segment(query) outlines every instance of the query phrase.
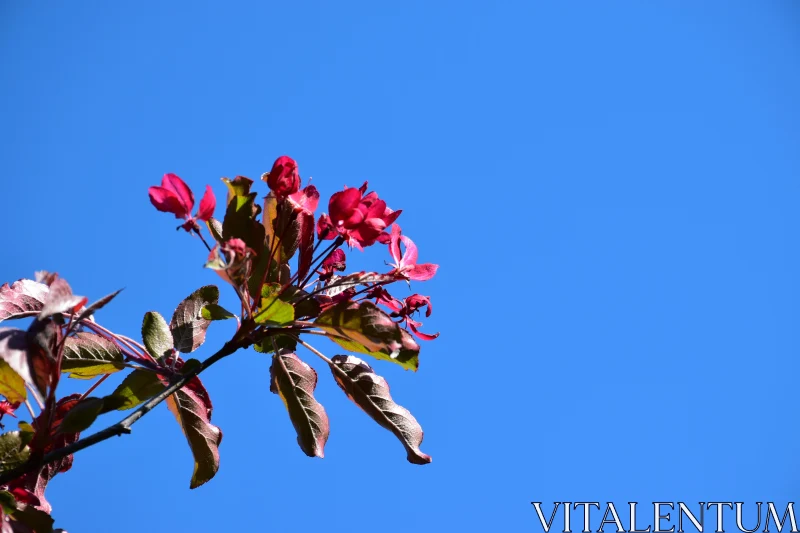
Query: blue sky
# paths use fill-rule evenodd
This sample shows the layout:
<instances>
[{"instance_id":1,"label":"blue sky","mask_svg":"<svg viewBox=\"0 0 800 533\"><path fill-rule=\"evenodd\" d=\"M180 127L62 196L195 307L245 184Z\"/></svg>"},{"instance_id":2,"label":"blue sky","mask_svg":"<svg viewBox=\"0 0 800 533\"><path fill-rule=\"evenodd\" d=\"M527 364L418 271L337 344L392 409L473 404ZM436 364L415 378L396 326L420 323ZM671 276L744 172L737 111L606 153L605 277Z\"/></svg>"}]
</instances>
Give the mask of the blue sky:
<instances>
[{"instance_id":1,"label":"blue sky","mask_svg":"<svg viewBox=\"0 0 800 533\"><path fill-rule=\"evenodd\" d=\"M407 464L402 446L345 399L321 365L318 395L332 420L325 460L303 456L280 400L268 391L268 359L251 351L226 359L203 377L215 405L213 421L223 429L221 470L213 482L189 492L192 463L188 447L170 413L162 406L135 426L134 434L79 453L72 471L52 481L48 494L59 526L84 533L150 531L541 531L530 501L782 501L794 499L800 486L796 387L800 256L797 245L800 154L799 8L791 2L227 2L4 2L0 6L0 164L4 236L0 280L12 281L42 269L57 271L80 293L96 298L123 286L127 290L97 318L120 332L135 335L149 309L169 315L181 298L217 277L201 268L206 255L199 242L175 231L174 219L151 208L145 191L167 172L177 173L198 191L208 182L222 198L221 176L260 176L280 154L291 155L327 198L333 191L368 180L392 208L405 210L399 222L419 246L421 260L442 265L436 278L415 289L433 297L434 311L422 331L442 331L439 339L424 345L418 374L375 362L397 399L422 422L430 466ZM389 255L376 247L352 263L354 267L380 269ZM231 334L231 324L219 324L198 356L207 356ZM339 350L319 342L329 356Z\"/></svg>"}]
</instances>

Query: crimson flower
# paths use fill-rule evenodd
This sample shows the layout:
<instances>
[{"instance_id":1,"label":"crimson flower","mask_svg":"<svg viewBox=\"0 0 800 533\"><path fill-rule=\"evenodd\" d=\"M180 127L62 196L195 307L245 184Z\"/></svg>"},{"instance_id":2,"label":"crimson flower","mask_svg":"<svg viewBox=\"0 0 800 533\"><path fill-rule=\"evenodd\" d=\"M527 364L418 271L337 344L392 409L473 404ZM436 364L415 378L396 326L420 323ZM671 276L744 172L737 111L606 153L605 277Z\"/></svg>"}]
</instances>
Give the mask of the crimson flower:
<instances>
[{"instance_id":1,"label":"crimson flower","mask_svg":"<svg viewBox=\"0 0 800 533\"><path fill-rule=\"evenodd\" d=\"M417 264L418 253L417 248L413 241L408 237L401 235L401 229L398 224L393 224L389 244L389 249L395 263L390 266L395 267L390 274L402 279L422 281L431 279L435 274L438 268L438 264ZM401 257L400 246L401 241L406 249Z\"/></svg>"},{"instance_id":2,"label":"crimson flower","mask_svg":"<svg viewBox=\"0 0 800 533\"><path fill-rule=\"evenodd\" d=\"M400 322L404 322L407 327L419 338L423 340L432 340L438 337L440 333L432 334L428 334L421 332L417 329L423 324L411 318L412 314L417 312L426 307L425 317L429 317L432 312L432 305L430 301L430 297L418 294L414 294L406 298L401 302L392 296L383 288L379 286L370 290L367 294L367 298L375 298L376 302L384 305L393 311L390 316L396 318L401 318Z\"/></svg>"},{"instance_id":3,"label":"crimson flower","mask_svg":"<svg viewBox=\"0 0 800 533\"><path fill-rule=\"evenodd\" d=\"M296 161L287 156L281 156L275 161L271 170L267 175L267 184L277 197L282 198L295 193L300 189L300 178Z\"/></svg>"},{"instance_id":4,"label":"crimson flower","mask_svg":"<svg viewBox=\"0 0 800 533\"><path fill-rule=\"evenodd\" d=\"M168 173L163 176L161 186L151 186L148 191L151 203L160 211L174 214L177 218L187 220L181 227L190 233L193 229L199 231L197 220L207 222L213 215L216 205L216 200L211 187L207 185L197 213L193 218L191 212L194 206L194 196L191 190L181 178L174 174Z\"/></svg>"},{"instance_id":5,"label":"crimson flower","mask_svg":"<svg viewBox=\"0 0 800 533\"><path fill-rule=\"evenodd\" d=\"M377 241L384 243L388 241L389 237L384 230L400 216L402 210L394 211L388 208L385 201L381 200L374 191L364 195L368 186L366 181L360 188L347 188L332 195L329 202L329 214L320 216L317 226L317 231L319 239L334 239L337 235L344 238L348 245L360 249L373 244Z\"/></svg>"},{"instance_id":6,"label":"crimson flower","mask_svg":"<svg viewBox=\"0 0 800 533\"><path fill-rule=\"evenodd\" d=\"M4 415L8 415L16 418L15 411L20 405L20 402L11 403L11 402L4 400L0 402L0 421L1 421ZM0 429L3 427L2 423L0 422Z\"/></svg>"}]
</instances>

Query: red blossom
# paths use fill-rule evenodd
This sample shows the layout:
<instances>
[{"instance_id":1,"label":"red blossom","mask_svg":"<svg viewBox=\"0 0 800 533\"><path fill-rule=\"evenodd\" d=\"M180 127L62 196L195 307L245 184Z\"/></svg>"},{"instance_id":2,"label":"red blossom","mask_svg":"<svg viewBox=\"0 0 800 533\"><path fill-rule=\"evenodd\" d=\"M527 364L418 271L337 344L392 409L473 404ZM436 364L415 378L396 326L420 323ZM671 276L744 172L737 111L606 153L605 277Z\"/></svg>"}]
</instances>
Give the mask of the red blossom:
<instances>
[{"instance_id":1,"label":"red blossom","mask_svg":"<svg viewBox=\"0 0 800 533\"><path fill-rule=\"evenodd\" d=\"M174 214L176 218L187 220L180 227L190 232L194 229L199 230L196 220L207 222L213 215L216 205L216 200L211 187L207 185L204 195L201 200L198 212L193 218L191 212L194 206L194 196L192 191L181 178L174 174L168 173L162 179L161 186L151 186L148 191L151 203L160 211Z\"/></svg>"},{"instance_id":2,"label":"red blossom","mask_svg":"<svg viewBox=\"0 0 800 533\"><path fill-rule=\"evenodd\" d=\"M411 239L405 236L401 235L401 229L398 224L393 224L389 245L390 254L396 263L392 264L394 268L390 274L403 279L421 281L429 280L434 276L438 268L438 265L429 263L423 264L417 264L418 252L417 247ZM406 249L401 256L400 245L401 241Z\"/></svg>"},{"instance_id":3,"label":"red blossom","mask_svg":"<svg viewBox=\"0 0 800 533\"><path fill-rule=\"evenodd\" d=\"M8 415L16 418L15 411L20 405L20 402L11 403L11 402L4 400L0 402L0 421L2 420L3 416ZM4 426L0 423L0 429Z\"/></svg>"},{"instance_id":4,"label":"red blossom","mask_svg":"<svg viewBox=\"0 0 800 533\"><path fill-rule=\"evenodd\" d=\"M267 184L277 197L282 198L294 194L299 190L301 181L298 171L297 164L293 159L287 156L280 156L274 163L272 169L267 176Z\"/></svg>"},{"instance_id":5,"label":"red blossom","mask_svg":"<svg viewBox=\"0 0 800 533\"><path fill-rule=\"evenodd\" d=\"M429 317L432 311L432 306L430 301L430 297L417 294L414 294L404 299L401 307L389 315L393 317L399 317L417 337L423 340L432 340L438 337L440 333L432 334L427 334L417 330L423 324L411 318L412 314L419 311L424 307L428 307L424 316Z\"/></svg>"},{"instance_id":6,"label":"red blossom","mask_svg":"<svg viewBox=\"0 0 800 533\"><path fill-rule=\"evenodd\" d=\"M337 234L345 239L349 246L362 249L373 244L377 241L386 242L388 235L383 231L399 217L401 210L395 211L388 208L385 201L381 200L375 192L364 195L367 187L367 181L359 188L347 188L332 195L329 202L329 215L320 217L317 227L318 237L332 240Z\"/></svg>"}]
</instances>

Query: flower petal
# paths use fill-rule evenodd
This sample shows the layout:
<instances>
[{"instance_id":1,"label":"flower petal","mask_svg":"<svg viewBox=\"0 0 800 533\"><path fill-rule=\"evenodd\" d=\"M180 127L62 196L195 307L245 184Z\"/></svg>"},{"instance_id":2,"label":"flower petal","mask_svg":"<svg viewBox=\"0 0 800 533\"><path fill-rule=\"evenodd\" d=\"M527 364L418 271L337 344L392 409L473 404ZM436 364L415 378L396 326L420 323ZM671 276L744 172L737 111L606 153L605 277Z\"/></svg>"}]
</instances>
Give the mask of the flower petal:
<instances>
[{"instance_id":1,"label":"flower petal","mask_svg":"<svg viewBox=\"0 0 800 533\"><path fill-rule=\"evenodd\" d=\"M391 229L391 235L390 239L389 246L390 253L395 262L395 265L400 266L401 258L399 243L401 234L401 230L400 225L394 224Z\"/></svg>"},{"instance_id":2,"label":"flower petal","mask_svg":"<svg viewBox=\"0 0 800 533\"><path fill-rule=\"evenodd\" d=\"M207 185L205 192L201 200L198 212L196 218L199 220L206 222L213 216L216 205L216 198L210 185Z\"/></svg>"},{"instance_id":3,"label":"flower petal","mask_svg":"<svg viewBox=\"0 0 800 533\"><path fill-rule=\"evenodd\" d=\"M162 179L162 187L170 190L174 192L176 196L183 206L187 215L190 214L194 206L194 197L191 190L181 178L174 174L168 172Z\"/></svg>"},{"instance_id":4,"label":"flower petal","mask_svg":"<svg viewBox=\"0 0 800 533\"><path fill-rule=\"evenodd\" d=\"M157 210L175 214L176 218L186 219L189 215L184 206L173 191L163 187L153 186L148 189L148 191L151 203L155 206Z\"/></svg>"},{"instance_id":5,"label":"flower petal","mask_svg":"<svg viewBox=\"0 0 800 533\"><path fill-rule=\"evenodd\" d=\"M435 264L422 264L418 265L415 265L411 268L404 271L404 273L409 279L419 281L425 281L431 279L436 274L439 265Z\"/></svg>"},{"instance_id":6,"label":"flower petal","mask_svg":"<svg viewBox=\"0 0 800 533\"><path fill-rule=\"evenodd\" d=\"M413 241L408 237L402 236L400 237L405 247L405 251L402 257L402 262L404 266L409 266L416 265L418 257L418 252L417 247Z\"/></svg>"}]
</instances>

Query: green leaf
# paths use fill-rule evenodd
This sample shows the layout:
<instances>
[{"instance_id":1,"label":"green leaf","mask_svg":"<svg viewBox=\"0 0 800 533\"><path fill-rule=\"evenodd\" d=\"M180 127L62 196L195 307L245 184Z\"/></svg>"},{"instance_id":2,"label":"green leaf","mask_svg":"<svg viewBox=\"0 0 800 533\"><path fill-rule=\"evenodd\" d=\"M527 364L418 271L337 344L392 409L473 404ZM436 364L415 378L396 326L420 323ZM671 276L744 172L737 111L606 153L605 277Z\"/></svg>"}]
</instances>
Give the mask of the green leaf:
<instances>
[{"instance_id":1,"label":"green leaf","mask_svg":"<svg viewBox=\"0 0 800 533\"><path fill-rule=\"evenodd\" d=\"M255 315L254 320L260 324L267 323L278 326L288 324L294 321L294 307L278 297L282 285L275 283L265 284L262 290L262 298L259 312Z\"/></svg>"},{"instance_id":2,"label":"green leaf","mask_svg":"<svg viewBox=\"0 0 800 533\"><path fill-rule=\"evenodd\" d=\"M261 340L259 343L253 345L256 352L263 353L271 353L275 351L274 347L277 346L278 350L282 349L291 352L296 351L297 341L291 337L284 335L273 335Z\"/></svg>"},{"instance_id":3,"label":"green leaf","mask_svg":"<svg viewBox=\"0 0 800 533\"><path fill-rule=\"evenodd\" d=\"M217 427L210 423L212 408L207 392L198 378L193 378L187 386L173 394L166 400L169 409L174 415L187 439L194 458L194 469L189 488L196 488L211 479L219 469L219 445L222 439L222 431Z\"/></svg>"},{"instance_id":4,"label":"green leaf","mask_svg":"<svg viewBox=\"0 0 800 533\"><path fill-rule=\"evenodd\" d=\"M16 500L10 492L4 490L0 492L0 506L5 514L11 514L17 510L17 505Z\"/></svg>"},{"instance_id":5,"label":"green leaf","mask_svg":"<svg viewBox=\"0 0 800 533\"><path fill-rule=\"evenodd\" d=\"M126 410L134 407L140 404L163 391L165 387L155 373L143 370L133 370L122 382L115 390L112 394L103 398L104 404L101 412L103 413L115 410Z\"/></svg>"},{"instance_id":6,"label":"green leaf","mask_svg":"<svg viewBox=\"0 0 800 533\"><path fill-rule=\"evenodd\" d=\"M249 178L238 176L233 180L222 178L229 190L226 212L222 227L224 241L233 238L240 238L259 256L263 249L265 232L262 224L255 220L261 208L254 203L258 193L250 193L250 188L253 182Z\"/></svg>"},{"instance_id":7,"label":"green leaf","mask_svg":"<svg viewBox=\"0 0 800 533\"><path fill-rule=\"evenodd\" d=\"M332 358L331 370L337 383L350 399L380 425L390 431L401 441L407 452L408 461L415 464L426 464L431 462L431 458L420 450L419 446L423 439L423 429L408 410L394 402L391 396L388 384L384 378L376 374L370 366L359 358L343 355L337 355Z\"/></svg>"},{"instance_id":8,"label":"green leaf","mask_svg":"<svg viewBox=\"0 0 800 533\"><path fill-rule=\"evenodd\" d=\"M41 348L29 349L33 343L30 340L30 332L12 328L0 328L0 359L27 383L39 402L43 402L49 380L50 361ZM15 389L19 395L18 383L11 374L6 373L7 381L6 385L13 396ZM39 326L39 337L45 338L43 332L52 330L47 322L34 322L32 326Z\"/></svg>"},{"instance_id":9,"label":"green leaf","mask_svg":"<svg viewBox=\"0 0 800 533\"><path fill-rule=\"evenodd\" d=\"M155 358L171 355L174 344L172 333L164 318L158 312L147 312L144 316L142 327L142 336L146 350Z\"/></svg>"},{"instance_id":10,"label":"green leaf","mask_svg":"<svg viewBox=\"0 0 800 533\"><path fill-rule=\"evenodd\" d=\"M30 456L30 450L24 442L20 431L12 431L0 435L0 472L6 471L21 466L27 462Z\"/></svg>"},{"instance_id":11,"label":"green leaf","mask_svg":"<svg viewBox=\"0 0 800 533\"><path fill-rule=\"evenodd\" d=\"M104 398L89 397L80 401L67 412L60 426L60 432L65 433L75 433L80 432L90 427L97 417L102 412L104 405Z\"/></svg>"},{"instance_id":12,"label":"green leaf","mask_svg":"<svg viewBox=\"0 0 800 533\"><path fill-rule=\"evenodd\" d=\"M237 317L235 315L226 309L214 303L211 303L204 306L201 310L201 317L209 321L224 320Z\"/></svg>"},{"instance_id":13,"label":"green leaf","mask_svg":"<svg viewBox=\"0 0 800 533\"><path fill-rule=\"evenodd\" d=\"M64 354L61 368L62 372L70 372L69 378L88 379L101 375L115 372L124 369L124 356L117 345L101 336L86 332L81 332L66 339L64 345Z\"/></svg>"},{"instance_id":14,"label":"green leaf","mask_svg":"<svg viewBox=\"0 0 800 533\"><path fill-rule=\"evenodd\" d=\"M16 371L12 369L8 363L0 359L0 394L4 396L11 403L21 402L25 400L26 396L25 382Z\"/></svg>"},{"instance_id":15,"label":"green leaf","mask_svg":"<svg viewBox=\"0 0 800 533\"><path fill-rule=\"evenodd\" d=\"M314 398L313 394L317 384L317 374L311 367L301 360L293 353L281 353L273 356L273 360L270 370L271 381L270 388L271 392L278 394L283 401L297 434L297 440L303 452L310 457L324 457L324 448L329 435L329 423L327 415L322 405Z\"/></svg>"},{"instance_id":16,"label":"green leaf","mask_svg":"<svg viewBox=\"0 0 800 533\"><path fill-rule=\"evenodd\" d=\"M184 353L191 353L201 346L205 342L206 333L211 321L203 316L203 309L209 305L216 305L219 299L219 290L215 285L210 285L199 288L181 302L176 309L170 323L170 327L175 349Z\"/></svg>"},{"instance_id":17,"label":"green leaf","mask_svg":"<svg viewBox=\"0 0 800 533\"><path fill-rule=\"evenodd\" d=\"M385 313L370 301L362 302L344 302L323 311L314 323L328 333L329 338L347 350L367 354L377 358L399 364L404 368L416 371L418 367L419 346L407 331L401 328Z\"/></svg>"}]
</instances>

